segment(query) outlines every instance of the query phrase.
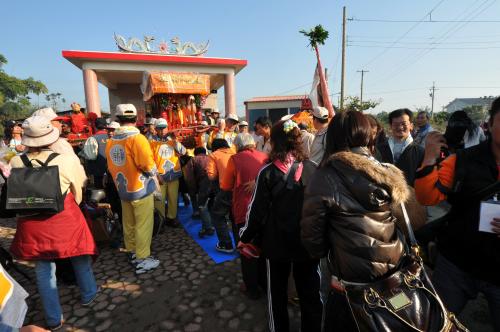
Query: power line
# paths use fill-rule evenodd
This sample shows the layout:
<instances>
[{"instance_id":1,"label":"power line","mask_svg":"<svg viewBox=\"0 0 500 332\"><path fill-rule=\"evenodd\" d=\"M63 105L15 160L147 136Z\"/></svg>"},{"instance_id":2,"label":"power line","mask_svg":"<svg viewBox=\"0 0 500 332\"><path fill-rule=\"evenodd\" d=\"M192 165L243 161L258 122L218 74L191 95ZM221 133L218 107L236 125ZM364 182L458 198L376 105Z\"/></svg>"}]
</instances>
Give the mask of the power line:
<instances>
[{"instance_id":1,"label":"power line","mask_svg":"<svg viewBox=\"0 0 500 332\"><path fill-rule=\"evenodd\" d=\"M398 46L390 47L390 48L397 49L423 50L430 50L428 51L435 50L467 50L488 49L500 49L500 46L496 47L493 46L489 47L488 46L484 47L435 47L431 46L425 47L410 47ZM353 45L351 44L347 46L349 47L370 48L387 48L389 47L377 45Z\"/></svg>"},{"instance_id":2,"label":"power line","mask_svg":"<svg viewBox=\"0 0 500 332\"><path fill-rule=\"evenodd\" d=\"M362 22L369 22L392 23L461 23L465 22L470 23L500 23L500 20L478 20L474 21L454 20L430 20L426 21L418 20L401 20L379 19L362 19L350 18L349 21Z\"/></svg>"},{"instance_id":3,"label":"power line","mask_svg":"<svg viewBox=\"0 0 500 332\"><path fill-rule=\"evenodd\" d=\"M395 41L394 44L398 42L402 39L404 38L413 30L423 21L430 15L431 15L433 11L441 5L444 1L445 0L440 0L427 14L422 17L421 21L418 22L413 25ZM362 66L363 67L367 67L387 52L390 48L387 48L378 54Z\"/></svg>"},{"instance_id":4,"label":"power line","mask_svg":"<svg viewBox=\"0 0 500 332\"><path fill-rule=\"evenodd\" d=\"M500 37L500 34L489 34L487 35L483 34L481 35L456 36L452 38L457 39L462 39L481 38L493 38ZM398 37L384 36L379 36L357 35L350 35L348 36L352 38L371 39L394 39ZM425 40L434 39L437 37L431 36L409 36L405 38L410 40L415 39L421 39Z\"/></svg>"},{"instance_id":5,"label":"power line","mask_svg":"<svg viewBox=\"0 0 500 332\"><path fill-rule=\"evenodd\" d=\"M471 41L449 42L441 42L438 44L452 44L456 45L465 44L489 44L500 43L500 40L490 40L488 41ZM390 44L391 42L380 41L374 40L349 40L349 43L361 43L382 44ZM399 42L396 44L409 45L432 45L433 43L432 41L428 41L426 42Z\"/></svg>"},{"instance_id":6,"label":"power line","mask_svg":"<svg viewBox=\"0 0 500 332\"><path fill-rule=\"evenodd\" d=\"M389 75L385 74L384 78L390 77L391 78L398 75L401 71L408 67L409 64L416 59L425 52L421 51L408 56L397 66L392 66L392 70L391 70ZM477 0L464 9L461 13L456 16L456 19L463 19L471 14L470 10L472 10L477 3L482 0ZM433 42L438 41L442 39L443 35L436 34L432 36ZM480 4L478 8L484 5L488 0L486 0L481 4ZM452 26L451 24L448 26Z\"/></svg>"},{"instance_id":7,"label":"power line","mask_svg":"<svg viewBox=\"0 0 500 332\"><path fill-rule=\"evenodd\" d=\"M423 49L418 53L408 57L402 63L402 64L381 79L382 80L386 81L391 79L399 74L410 66L416 63L420 60L427 54L438 47L436 46L449 38L455 33L464 27L468 23L464 23L460 24L451 24L450 28L445 32L435 39L438 41L432 43L433 46L429 48ZM468 11L480 0L476 0L473 4L468 7L460 14L457 17L463 20L466 18L472 20L478 16L492 5L494 4L495 0L491 3L482 9L481 8L487 4L490 0L486 0L474 9L472 11Z\"/></svg>"}]
</instances>

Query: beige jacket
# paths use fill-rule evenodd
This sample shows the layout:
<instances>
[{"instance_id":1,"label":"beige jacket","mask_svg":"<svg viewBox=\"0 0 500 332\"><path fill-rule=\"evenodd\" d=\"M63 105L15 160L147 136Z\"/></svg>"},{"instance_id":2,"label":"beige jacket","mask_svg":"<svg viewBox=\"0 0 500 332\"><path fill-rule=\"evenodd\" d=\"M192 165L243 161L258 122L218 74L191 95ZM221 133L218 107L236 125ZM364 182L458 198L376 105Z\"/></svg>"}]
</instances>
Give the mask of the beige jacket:
<instances>
[{"instance_id":1,"label":"beige jacket","mask_svg":"<svg viewBox=\"0 0 500 332\"><path fill-rule=\"evenodd\" d=\"M84 185L86 180L86 176L80 164L78 159L66 154L60 154L48 164L52 166L55 165L59 167L59 175L62 194L66 193L69 188L75 197L76 204L79 204L82 200L82 188ZM42 150L41 152L31 153L29 151L27 155L30 160L37 159L44 163L48 157L54 151L48 150ZM11 159L10 164L13 168L20 168L25 167L20 157L16 156ZM37 162L33 161L32 163L35 168L39 166Z\"/></svg>"},{"instance_id":2,"label":"beige jacket","mask_svg":"<svg viewBox=\"0 0 500 332\"><path fill-rule=\"evenodd\" d=\"M60 137L56 142L49 146L50 150L57 153L67 155L73 158L78 164L78 173L80 173L84 174L85 178L84 179L84 184L87 179L86 174L84 168L70 143L65 139Z\"/></svg>"}]
</instances>

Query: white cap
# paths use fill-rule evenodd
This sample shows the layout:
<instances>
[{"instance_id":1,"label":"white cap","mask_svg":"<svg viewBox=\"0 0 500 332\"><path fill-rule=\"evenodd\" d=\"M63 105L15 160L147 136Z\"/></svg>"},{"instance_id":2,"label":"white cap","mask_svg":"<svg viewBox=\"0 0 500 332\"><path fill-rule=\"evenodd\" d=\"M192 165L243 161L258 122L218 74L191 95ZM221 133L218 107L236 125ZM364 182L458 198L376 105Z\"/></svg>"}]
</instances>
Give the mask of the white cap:
<instances>
[{"instance_id":1,"label":"white cap","mask_svg":"<svg viewBox=\"0 0 500 332\"><path fill-rule=\"evenodd\" d=\"M286 121L292 119L293 115L294 114L288 114L290 115L286 115L280 118L281 121Z\"/></svg>"},{"instance_id":2,"label":"white cap","mask_svg":"<svg viewBox=\"0 0 500 332\"><path fill-rule=\"evenodd\" d=\"M208 126L208 122L206 121L201 121L201 125L206 126Z\"/></svg>"},{"instance_id":3,"label":"white cap","mask_svg":"<svg viewBox=\"0 0 500 332\"><path fill-rule=\"evenodd\" d=\"M320 119L327 119L328 117L328 109L327 109L324 107L319 106L313 108L313 112L312 113L313 117Z\"/></svg>"},{"instance_id":4,"label":"white cap","mask_svg":"<svg viewBox=\"0 0 500 332\"><path fill-rule=\"evenodd\" d=\"M244 126L248 126L248 122L244 121L240 121L242 122L239 122L239 126L241 127Z\"/></svg>"},{"instance_id":5,"label":"white cap","mask_svg":"<svg viewBox=\"0 0 500 332\"><path fill-rule=\"evenodd\" d=\"M236 122L239 122L239 120L236 114L229 114L226 118L226 120L232 120Z\"/></svg>"},{"instance_id":6,"label":"white cap","mask_svg":"<svg viewBox=\"0 0 500 332\"><path fill-rule=\"evenodd\" d=\"M114 121L113 121L111 122L107 125L108 130L109 129L115 129L120 128L120 124L118 122Z\"/></svg>"},{"instance_id":7,"label":"white cap","mask_svg":"<svg viewBox=\"0 0 500 332\"><path fill-rule=\"evenodd\" d=\"M212 110L212 113L216 113L220 114L219 110L220 109L216 108Z\"/></svg>"},{"instance_id":8,"label":"white cap","mask_svg":"<svg viewBox=\"0 0 500 332\"><path fill-rule=\"evenodd\" d=\"M137 116L137 112L136 107L132 104L118 104L116 107L115 116L133 117Z\"/></svg>"},{"instance_id":9,"label":"white cap","mask_svg":"<svg viewBox=\"0 0 500 332\"><path fill-rule=\"evenodd\" d=\"M167 120L163 118L159 118L157 119L156 119L155 123L155 127L158 128L167 128L168 126Z\"/></svg>"},{"instance_id":10,"label":"white cap","mask_svg":"<svg viewBox=\"0 0 500 332\"><path fill-rule=\"evenodd\" d=\"M152 117L146 117L145 120L144 124L147 125L151 125L155 124L156 119Z\"/></svg>"},{"instance_id":11,"label":"white cap","mask_svg":"<svg viewBox=\"0 0 500 332\"><path fill-rule=\"evenodd\" d=\"M32 116L42 116L46 118L50 121L51 121L57 117L59 117L58 116L52 108L48 107L49 108L44 108L37 110L34 112L33 112Z\"/></svg>"}]
</instances>

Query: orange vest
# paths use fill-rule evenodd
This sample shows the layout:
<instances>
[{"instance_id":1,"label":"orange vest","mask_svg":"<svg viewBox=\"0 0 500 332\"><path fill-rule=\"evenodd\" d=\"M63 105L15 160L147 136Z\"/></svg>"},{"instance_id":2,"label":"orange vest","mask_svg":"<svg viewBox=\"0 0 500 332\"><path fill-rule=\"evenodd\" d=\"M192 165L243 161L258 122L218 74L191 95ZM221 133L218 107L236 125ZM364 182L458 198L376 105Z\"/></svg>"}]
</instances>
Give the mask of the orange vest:
<instances>
[{"instance_id":1,"label":"orange vest","mask_svg":"<svg viewBox=\"0 0 500 332\"><path fill-rule=\"evenodd\" d=\"M140 199L145 197L152 193L156 190L156 185L153 177L156 176L157 170L150 145L146 138L141 134L137 128L127 126L116 129L114 137L108 140L106 148L107 165L117 188L120 198L125 201L131 201Z\"/></svg>"},{"instance_id":2,"label":"orange vest","mask_svg":"<svg viewBox=\"0 0 500 332\"><path fill-rule=\"evenodd\" d=\"M170 140L171 141L150 141L151 148L153 153L153 158L158 169L158 173L164 181L172 181L177 179L181 177L182 173L178 150L183 150L181 143ZM175 145L179 145L176 147Z\"/></svg>"}]
</instances>

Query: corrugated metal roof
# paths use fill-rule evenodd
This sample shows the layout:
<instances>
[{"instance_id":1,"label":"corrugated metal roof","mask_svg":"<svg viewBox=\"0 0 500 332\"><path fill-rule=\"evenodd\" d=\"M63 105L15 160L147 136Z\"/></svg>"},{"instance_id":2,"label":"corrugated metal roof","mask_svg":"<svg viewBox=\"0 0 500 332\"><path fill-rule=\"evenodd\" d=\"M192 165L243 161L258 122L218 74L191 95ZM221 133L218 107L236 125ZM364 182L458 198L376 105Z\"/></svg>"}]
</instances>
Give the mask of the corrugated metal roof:
<instances>
[{"instance_id":1,"label":"corrugated metal roof","mask_svg":"<svg viewBox=\"0 0 500 332\"><path fill-rule=\"evenodd\" d=\"M256 97L252 98L249 100L245 101L245 103L254 102L264 102L285 101L292 101L301 100L308 97L305 95L292 95L288 96L274 96Z\"/></svg>"}]
</instances>

